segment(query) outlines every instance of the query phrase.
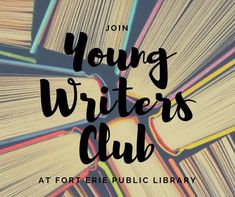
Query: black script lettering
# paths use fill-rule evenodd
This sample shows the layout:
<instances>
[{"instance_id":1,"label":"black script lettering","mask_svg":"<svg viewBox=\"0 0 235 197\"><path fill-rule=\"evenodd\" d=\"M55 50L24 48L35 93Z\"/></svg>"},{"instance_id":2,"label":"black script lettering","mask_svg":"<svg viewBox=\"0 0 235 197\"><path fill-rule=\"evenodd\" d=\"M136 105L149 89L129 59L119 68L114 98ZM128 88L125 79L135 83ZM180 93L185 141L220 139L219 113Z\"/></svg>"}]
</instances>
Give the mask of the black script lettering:
<instances>
[{"instance_id":1,"label":"black script lettering","mask_svg":"<svg viewBox=\"0 0 235 197\"><path fill-rule=\"evenodd\" d=\"M149 73L149 76L155 86L161 89L165 89L167 87L168 79L168 71L167 58L168 58L176 54L176 53L173 54L167 57L166 51L163 49L161 48L160 47L158 52L153 52L148 55L147 60L150 63L154 63L159 62L153 67L152 68ZM158 66L159 66L160 72L159 80L156 80L153 73ZM158 58L154 60L154 56L158 54L159 56Z\"/></svg>"},{"instance_id":2,"label":"black script lettering","mask_svg":"<svg viewBox=\"0 0 235 197\"><path fill-rule=\"evenodd\" d=\"M191 111L187 104L185 103L190 101L192 102L196 102L193 100L188 99L184 100L184 99L182 96L181 92L180 92L176 94L176 103L177 107L173 115L171 117L171 100L167 98L163 98L162 95L163 94L157 93L156 95L156 99L163 102L162 111L162 119L164 122L168 122L172 120L176 114L177 114L179 118L183 121L187 121L191 119L192 119L193 116ZM182 110L184 114L184 117L181 116L180 111L181 110Z\"/></svg>"},{"instance_id":3,"label":"black script lettering","mask_svg":"<svg viewBox=\"0 0 235 197\"><path fill-rule=\"evenodd\" d=\"M63 89L57 89L56 92L56 100L55 105L53 110L51 106L50 92L50 88L49 81L45 79L41 79L40 81L41 97L41 105L44 116L49 117L53 115L59 106L60 112L62 115L62 116L66 117L70 115L74 110L76 106L77 102L77 90L76 86L81 85L81 83L75 83L75 82L72 78L68 78L67 83L68 81L68 84L72 85L74 90L74 96L73 103L71 108L70 109L68 105L66 91Z\"/></svg>"},{"instance_id":4,"label":"black script lettering","mask_svg":"<svg viewBox=\"0 0 235 197\"><path fill-rule=\"evenodd\" d=\"M102 50L98 48L95 48L91 50L88 55L88 61L89 65L93 66L91 67L95 67L99 65L100 65L104 57L106 57L106 55L103 55L103 54Z\"/></svg>"},{"instance_id":5,"label":"black script lettering","mask_svg":"<svg viewBox=\"0 0 235 197\"><path fill-rule=\"evenodd\" d=\"M93 122L99 117L100 113L95 117L96 101L94 99L90 98L88 98L86 93L82 93L80 94L80 98L82 101L86 101L87 103L86 117L88 122Z\"/></svg>"},{"instance_id":6,"label":"black script lettering","mask_svg":"<svg viewBox=\"0 0 235 197\"><path fill-rule=\"evenodd\" d=\"M92 162L93 162L98 156L100 161L105 161L109 159L112 155L115 159L119 159L123 158L124 162L128 164L134 162L137 158L139 162L143 162L149 158L152 154L154 149L154 145L150 144L145 147L145 127L144 125L139 123L138 125L137 138L137 145L136 149L137 151L136 156L133 156L133 145L130 143L126 142L124 146L124 150L123 153L120 153L120 146L121 146L120 142L116 141L113 142L113 148L112 152L108 155L107 154L107 143L109 142L110 136L110 131L108 126L104 123L100 123L100 128L99 126L100 132L99 131L98 149L98 153L92 158L89 157L87 152L88 148L88 143L89 137L93 132L94 136L94 139L96 139L97 132L95 127L92 125L87 126L84 130L81 136L81 139L79 151L81 160L84 164L88 164Z\"/></svg>"},{"instance_id":7,"label":"black script lettering","mask_svg":"<svg viewBox=\"0 0 235 197\"><path fill-rule=\"evenodd\" d=\"M67 33L66 36L64 46L64 50L67 55L71 55L75 52L73 63L73 67L74 71L81 71L82 69L82 64L85 51L87 42L87 35L85 33L81 32L80 33L79 38L77 44L75 48L73 50L74 40L74 35L71 33Z\"/></svg>"},{"instance_id":8,"label":"black script lettering","mask_svg":"<svg viewBox=\"0 0 235 197\"><path fill-rule=\"evenodd\" d=\"M166 88L167 82L167 59L177 53L175 53L167 57L166 51L161 48L157 51L152 52L147 56L147 60L145 60L145 52L143 51L139 52L138 48L132 47L131 54L130 62L127 66L127 51L120 49L118 53L118 58L114 61L114 52L115 52L113 48L107 48L107 54L104 54L100 48L94 48L89 51L88 56L88 62L90 66L95 67L102 63L103 58L107 58L107 66L113 66L117 65L118 69L122 71L127 70L129 67L136 68L139 64L142 55L143 57L142 63L147 64L145 63L153 64L157 63L150 71L149 75L153 83L158 87L162 89ZM74 44L74 35L71 33L67 33L66 36L64 46L64 50L67 55L71 55L75 52L73 63L73 67L75 71L82 71L82 64L85 51L86 50L87 40L88 38L86 33L80 32L79 37L77 44L75 48L73 48ZM156 80L153 74L154 70L159 66L160 70L159 80ZM157 54L159 58L154 58Z\"/></svg>"},{"instance_id":9,"label":"black script lettering","mask_svg":"<svg viewBox=\"0 0 235 197\"><path fill-rule=\"evenodd\" d=\"M176 109L179 118L183 121L188 121L192 119L193 115L190 109L186 103L187 102L192 102L196 103L196 101L189 99L185 99L182 97L182 93L180 92L179 91L176 95L176 99L175 97L177 104L177 111ZM184 114L184 117L181 116L180 111L181 109Z\"/></svg>"}]
</instances>

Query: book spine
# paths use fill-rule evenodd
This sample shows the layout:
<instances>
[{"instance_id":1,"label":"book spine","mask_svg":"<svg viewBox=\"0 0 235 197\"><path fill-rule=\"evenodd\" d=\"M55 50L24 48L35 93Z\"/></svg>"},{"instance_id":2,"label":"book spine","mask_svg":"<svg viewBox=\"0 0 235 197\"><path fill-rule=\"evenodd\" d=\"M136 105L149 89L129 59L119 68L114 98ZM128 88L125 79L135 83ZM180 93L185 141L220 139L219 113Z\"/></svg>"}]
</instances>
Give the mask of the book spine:
<instances>
[{"instance_id":1,"label":"book spine","mask_svg":"<svg viewBox=\"0 0 235 197\"><path fill-rule=\"evenodd\" d=\"M8 67L12 66L15 67L28 68L38 70L53 72L55 72L69 75L70 76L84 76L84 72L76 72L71 69L69 69L61 67L52 66L48 65L36 64L24 62L17 61L11 60L1 59L0 57L0 64L3 64L8 66Z\"/></svg>"},{"instance_id":2,"label":"book spine","mask_svg":"<svg viewBox=\"0 0 235 197\"><path fill-rule=\"evenodd\" d=\"M25 56L10 52L2 50L0 50L0 55L3 56L14 59L23 61L35 64L36 63L36 59L32 57Z\"/></svg>"}]
</instances>

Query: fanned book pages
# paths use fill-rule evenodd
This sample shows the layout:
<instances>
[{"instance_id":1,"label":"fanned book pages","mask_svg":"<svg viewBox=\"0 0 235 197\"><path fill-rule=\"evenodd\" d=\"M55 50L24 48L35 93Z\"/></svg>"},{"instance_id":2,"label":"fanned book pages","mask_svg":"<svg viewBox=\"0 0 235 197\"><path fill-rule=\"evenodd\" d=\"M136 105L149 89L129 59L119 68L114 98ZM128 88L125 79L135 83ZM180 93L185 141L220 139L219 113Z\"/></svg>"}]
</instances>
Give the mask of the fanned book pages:
<instances>
[{"instance_id":1,"label":"fanned book pages","mask_svg":"<svg viewBox=\"0 0 235 197\"><path fill-rule=\"evenodd\" d=\"M53 115L49 117L43 115L41 101L40 79L47 79L50 84L50 96L51 108L53 111L57 97L57 89L64 89L66 92L68 105L70 109L74 102L74 87L67 82L68 78L64 77L32 76L25 76L17 75L13 76L3 75L0 78L0 105L1 111L0 125L1 130L0 133L0 141L28 134L32 135L36 132L50 132L59 128L62 128L77 124L86 119L87 102L80 99L80 93L86 93L88 98L93 98L98 104L103 93L100 90L101 82L96 76L84 77L74 77L75 83L81 83L81 85L76 86L77 92L77 101L75 104L75 108L72 114L66 117L62 116L58 108ZM95 114L99 113L98 109L96 106Z\"/></svg>"},{"instance_id":2,"label":"fanned book pages","mask_svg":"<svg viewBox=\"0 0 235 197\"><path fill-rule=\"evenodd\" d=\"M62 197L68 197L87 196L112 196L112 193L114 193L114 191L111 184L107 182L105 183L100 183L99 180L104 180L104 179L108 180L107 178L107 174L99 167L97 167L95 171L91 171L88 176L83 179L80 180L78 184L75 184L67 189L61 194L57 196Z\"/></svg>"},{"instance_id":3,"label":"fanned book pages","mask_svg":"<svg viewBox=\"0 0 235 197\"><path fill-rule=\"evenodd\" d=\"M94 184L88 183L84 183L83 187L81 184L76 184L71 187L65 191L60 195L58 196L63 197L68 197L85 196L91 194L95 196L101 196L101 195L98 191Z\"/></svg>"},{"instance_id":4,"label":"fanned book pages","mask_svg":"<svg viewBox=\"0 0 235 197\"><path fill-rule=\"evenodd\" d=\"M73 187L68 189L69 190L64 191L62 195L59 196L61 197L68 197L81 196L85 196L86 194L86 193L80 185L74 185Z\"/></svg>"},{"instance_id":5,"label":"fanned book pages","mask_svg":"<svg viewBox=\"0 0 235 197\"><path fill-rule=\"evenodd\" d=\"M8 45L16 47L28 48L29 49L31 45L31 32L32 24L33 12L34 0L26 0L22 1L18 0L2 0L4 1L0 1L0 11L1 15L0 20L0 43L6 45Z\"/></svg>"},{"instance_id":6,"label":"fanned book pages","mask_svg":"<svg viewBox=\"0 0 235 197\"><path fill-rule=\"evenodd\" d=\"M112 158L108 160L109 165L113 173L113 175L109 177L111 182L118 184L122 191L126 196L154 196L158 193L158 196L182 196L183 192L177 183L164 183L160 181L160 178L166 177L168 178L173 177L156 149L155 148L153 154L146 161L142 162L137 161L137 160L130 164L125 163L122 159L112 159ZM136 140L137 136L138 119L134 117L128 118L119 118L115 119L108 123L110 131L110 137L109 141L107 145L107 152L110 153L112 152L112 147L113 141L119 141L121 144L120 153L122 153L125 142L131 143L135 147L137 146ZM146 136L146 140L145 142L146 146L152 141ZM143 178L147 177L149 183L143 183ZM133 148L133 155L136 155L136 149L137 148ZM125 181L128 177L132 179L131 182ZM118 181L113 180L114 176ZM133 179L135 179L136 183L133 183ZM142 182L138 182L141 180Z\"/></svg>"},{"instance_id":7,"label":"fanned book pages","mask_svg":"<svg viewBox=\"0 0 235 197\"><path fill-rule=\"evenodd\" d=\"M235 155L234 150L235 148L234 139L232 139L232 135L228 135L206 147L194 154L186 158L179 162L179 166L173 167L175 171L179 170L187 176L193 176L197 177L195 183L189 185L196 196L203 196L208 197L212 196L216 197L225 196L233 196L235 192L235 170L234 172L235 166L235 159L234 161Z\"/></svg>"},{"instance_id":8,"label":"fanned book pages","mask_svg":"<svg viewBox=\"0 0 235 197\"><path fill-rule=\"evenodd\" d=\"M146 55L145 62L148 54L153 51L158 51L159 47L166 50L168 56L175 53L177 53L167 59L168 65L168 84L166 89L162 90L157 88L152 82L149 77L149 72L156 64L146 64L140 65L136 68L131 68L125 73L121 73L127 78L129 87L134 87L127 95L133 98L139 98L145 96L149 97L153 101L155 101L155 93L160 92L165 96L169 95L177 88L193 77L203 68L207 67L209 63L218 57L226 56L226 51L230 49L233 46L235 37L234 33L235 19L235 4L233 0L225 0L212 2L210 1L198 0L196 1L186 0L180 1L157 1L156 5L140 35L136 42L135 47L138 47L140 51L145 51ZM157 80L159 78L159 71L157 68L153 74ZM234 54L235 50L233 49L232 53ZM140 60L143 60L143 54Z\"/></svg>"},{"instance_id":9,"label":"fanned book pages","mask_svg":"<svg viewBox=\"0 0 235 197\"><path fill-rule=\"evenodd\" d=\"M32 36L33 17L34 5L34 0L4 0L0 2L0 11L1 15L0 20L0 56L2 56L30 62L35 63L35 58L30 57L29 50L31 46ZM27 53L27 55L24 54Z\"/></svg>"},{"instance_id":10,"label":"fanned book pages","mask_svg":"<svg viewBox=\"0 0 235 197\"><path fill-rule=\"evenodd\" d=\"M188 104L193 113L193 117L190 121L182 122L179 118L175 118L169 122L163 122L160 114L161 112L149 118L149 123L153 136L160 146L169 153L174 154L179 154L184 150L193 148L199 145L225 135L234 131L235 127L234 116L235 118L235 113L234 109L235 105L234 101L235 99L235 71L234 66L222 73L212 80L208 80L213 78L214 72L198 84L191 87L192 90L199 86L201 87L196 91L192 91L189 97L197 102L195 103L189 102ZM177 107L176 105L171 108L171 114L173 114ZM207 80L207 84L203 82Z\"/></svg>"},{"instance_id":11,"label":"fanned book pages","mask_svg":"<svg viewBox=\"0 0 235 197\"><path fill-rule=\"evenodd\" d=\"M79 155L79 143L81 135L78 130L75 128L70 131L60 131L24 142L19 147L15 149L13 145L0 150L1 165L0 170L1 179L0 184L0 196L45 196L50 193L58 191L58 194L73 183L67 181L69 177L73 178L76 183L76 177L85 177L93 169L92 164L86 165L81 162ZM91 143L88 151L90 156L94 155L94 147ZM46 184L45 177L50 177L50 180ZM44 181L39 182L42 176ZM61 179L65 177L63 182Z\"/></svg>"},{"instance_id":12,"label":"fanned book pages","mask_svg":"<svg viewBox=\"0 0 235 197\"><path fill-rule=\"evenodd\" d=\"M118 30L122 25L120 24L130 24L129 29L130 28L133 16L132 12L134 12L136 0L128 0L108 1L110 0L99 1L87 0L89 1L75 0L68 1L66 0L59 0L54 13L45 39L44 46L47 49L58 52L64 53L64 45L65 37L67 32L73 33L75 35L75 39L74 43L77 43L78 37L80 32L87 33L88 37L86 52L91 49L97 47L104 51L105 51L110 47L116 50L123 48L125 48L127 40L129 35L129 31L122 31ZM106 31L108 25L112 25L117 24L117 31Z\"/></svg>"}]
</instances>

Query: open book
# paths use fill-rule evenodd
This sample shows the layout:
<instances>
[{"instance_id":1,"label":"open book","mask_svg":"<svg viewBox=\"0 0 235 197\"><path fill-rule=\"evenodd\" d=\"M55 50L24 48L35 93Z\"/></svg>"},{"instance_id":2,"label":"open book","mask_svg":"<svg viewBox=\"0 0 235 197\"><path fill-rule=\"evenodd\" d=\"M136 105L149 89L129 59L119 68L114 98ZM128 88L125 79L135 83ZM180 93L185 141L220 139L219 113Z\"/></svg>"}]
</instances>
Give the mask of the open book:
<instances>
[{"instance_id":1,"label":"open book","mask_svg":"<svg viewBox=\"0 0 235 197\"><path fill-rule=\"evenodd\" d=\"M105 183L101 181L101 183L97 180L108 180L108 177L105 171L99 166L97 166L95 171L91 171L87 177L88 179L88 181L86 181L86 178L85 178L78 183L73 185L66 190L60 195L59 196L69 197L86 196L111 196L115 193L120 196L119 193L115 192L115 191L112 185L109 181L105 182ZM90 181L93 179L97 181L95 182Z\"/></svg>"},{"instance_id":2,"label":"open book","mask_svg":"<svg viewBox=\"0 0 235 197\"><path fill-rule=\"evenodd\" d=\"M34 0L26 0L22 1L18 0L5 0L0 2L0 11L1 15L0 22L0 56L21 60L33 63L36 63L35 59L30 56L29 51L31 46L32 36L33 18L34 4Z\"/></svg>"},{"instance_id":3,"label":"open book","mask_svg":"<svg viewBox=\"0 0 235 197\"><path fill-rule=\"evenodd\" d=\"M235 117L234 105L235 95L234 93L235 89L235 77L234 66L217 75L213 73L184 92L183 95L190 95L190 99L196 100L196 103L189 102L188 104L193 114L193 118L189 121L185 122L176 117L171 121L166 123L161 120L161 111L157 114L149 118L149 123L153 136L160 146L166 151L171 154L180 154L184 150L193 148L199 145L225 135L234 131L235 127L234 117ZM173 114L177 107L176 105L171 108L171 114Z\"/></svg>"},{"instance_id":4,"label":"open book","mask_svg":"<svg viewBox=\"0 0 235 197\"><path fill-rule=\"evenodd\" d=\"M128 92L128 96L135 99L145 96L149 98L154 102L156 92L162 93L164 97L173 93L177 89L191 79L205 68L209 67L211 69L202 74L204 75L212 70L215 66L219 66L217 60L218 58L220 63L228 57L235 53L235 48L233 47L234 37L235 5L232 1L217 1L211 4L211 2L202 0L194 1L184 0L186 1L157 1L157 2L134 46L146 52L145 61L149 52L156 51L160 48L164 48L169 56L174 53L178 53L167 59L168 65L168 85L166 89L162 90L155 87L149 76L149 72L156 64L144 64L140 65L136 68L131 68L126 72L121 75L126 77L128 82L128 86L134 88ZM153 73L156 79L159 79L159 71L157 68ZM140 60L142 63L143 54Z\"/></svg>"},{"instance_id":5,"label":"open book","mask_svg":"<svg viewBox=\"0 0 235 197\"><path fill-rule=\"evenodd\" d=\"M154 196L157 194L160 196L178 196L183 195L182 191L176 183L153 183L154 176L158 180L163 177L172 177L168 169L163 160L156 149L154 149L154 153L145 161L140 163L140 162L136 160L131 164L127 164L121 159L109 159L108 163L113 173L112 175L109 174L110 181L114 184L118 184L121 189L126 196ZM133 146L133 155L136 155L136 148L137 129L138 119L134 117L129 118L121 118L115 119L108 123L110 131L110 137L109 141L107 145L107 152L112 152L112 145L114 140L121 142L120 152L123 153L124 143L129 141ZM140 178L147 177L149 183L126 183L126 180L122 183L113 181L113 177L118 178L116 179L129 177L133 180L133 176L137 180ZM151 142L147 135L146 144ZM98 165L103 166L101 161Z\"/></svg>"},{"instance_id":6,"label":"open book","mask_svg":"<svg viewBox=\"0 0 235 197\"><path fill-rule=\"evenodd\" d=\"M15 0L15 1L6 0L0 2L0 7L1 17L0 22L1 26L0 33L0 43L4 45L8 45L16 47L27 48L29 49L31 44L31 30L32 26L33 10L34 0L30 0L20 1Z\"/></svg>"},{"instance_id":7,"label":"open book","mask_svg":"<svg viewBox=\"0 0 235 197\"><path fill-rule=\"evenodd\" d=\"M191 190L198 196L233 196L235 191L234 185L235 183L235 176L234 172L235 164L235 155L234 151L235 147L234 140L232 135L227 135L192 155L180 161L178 166L173 159L169 159L170 164L176 173L180 176L182 173L186 176L197 176L196 180L194 184L190 184Z\"/></svg>"},{"instance_id":8,"label":"open book","mask_svg":"<svg viewBox=\"0 0 235 197\"><path fill-rule=\"evenodd\" d=\"M0 174L1 179L0 184L1 192L1 196L12 196L16 195L23 196L45 196L50 193L60 193L75 183L70 182L63 183L61 178L65 177L66 179L76 177L84 177L88 175L90 171L94 168L96 164L85 165L81 161L79 155L80 129L74 128L70 131L65 131L61 130L54 133L35 138L16 145L13 145L0 150L1 165ZM89 140L89 155L93 157L95 150L93 145ZM50 177L48 184L45 177ZM42 176L43 181L39 182ZM76 179L73 180L76 182Z\"/></svg>"},{"instance_id":9,"label":"open book","mask_svg":"<svg viewBox=\"0 0 235 197\"><path fill-rule=\"evenodd\" d=\"M39 132L40 134L54 131L63 128L79 124L86 119L87 102L80 100L80 93L86 93L88 98L93 98L98 104L103 93L100 90L102 83L98 77L94 76L78 76L73 78L76 83L81 83L81 85L77 86L77 102L73 113L66 117L63 117L60 112L59 107L53 115L49 117L45 117L42 111L41 100L40 79L45 79L49 81L50 85L50 96L51 108L54 109L56 98L57 100L57 89L64 89L66 92L68 105L70 109L74 101L74 89L67 81L68 77L37 76L33 75L29 76L15 75L0 75L0 106L1 110L0 129L1 127L0 136L1 144L4 140L13 139L19 140L22 139L22 135L31 137L35 135ZM95 114L99 113L98 107L96 107Z\"/></svg>"},{"instance_id":10,"label":"open book","mask_svg":"<svg viewBox=\"0 0 235 197\"><path fill-rule=\"evenodd\" d=\"M44 48L57 52L64 53L64 44L66 33L70 32L74 34L75 38L74 43L77 43L78 37L80 32L85 32L88 36L87 51L93 48L98 47L105 51L109 47L113 48L117 50L121 48L126 48L127 41L129 36L130 30L126 31L118 31L118 26L116 31L106 31L108 25L119 25L123 24L128 25L128 28L131 28L133 18L137 2L137 0L101 1L97 1L89 0L85 1L77 0L73 0L69 1L65 0L59 0L57 1L53 0L56 7L54 12L51 18L51 22L46 26L44 24L44 31L38 31L36 38L31 49L32 54L37 50L37 46L41 44L39 39L42 33L46 32L45 40L43 43ZM45 17L47 18L47 14Z\"/></svg>"}]
</instances>

